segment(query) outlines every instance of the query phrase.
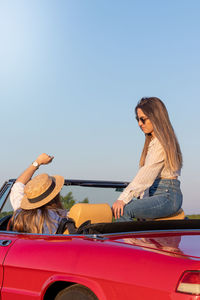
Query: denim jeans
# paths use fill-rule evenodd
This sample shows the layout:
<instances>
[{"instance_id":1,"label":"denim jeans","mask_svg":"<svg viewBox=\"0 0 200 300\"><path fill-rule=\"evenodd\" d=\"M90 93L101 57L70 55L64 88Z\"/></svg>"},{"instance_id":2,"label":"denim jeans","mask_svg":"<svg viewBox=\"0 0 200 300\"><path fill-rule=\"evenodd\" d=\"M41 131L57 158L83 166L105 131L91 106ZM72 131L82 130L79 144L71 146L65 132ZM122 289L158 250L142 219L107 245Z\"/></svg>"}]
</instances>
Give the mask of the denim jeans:
<instances>
[{"instance_id":1,"label":"denim jeans","mask_svg":"<svg viewBox=\"0 0 200 300\"><path fill-rule=\"evenodd\" d=\"M182 194L180 188L180 181L176 179L156 179L153 184L149 189L149 197L144 198L140 199L134 198L127 204L124 207L124 211L123 215L116 221L132 221L132 218L151 219L165 217L169 216L177 212L181 208L182 202Z\"/></svg>"}]
</instances>

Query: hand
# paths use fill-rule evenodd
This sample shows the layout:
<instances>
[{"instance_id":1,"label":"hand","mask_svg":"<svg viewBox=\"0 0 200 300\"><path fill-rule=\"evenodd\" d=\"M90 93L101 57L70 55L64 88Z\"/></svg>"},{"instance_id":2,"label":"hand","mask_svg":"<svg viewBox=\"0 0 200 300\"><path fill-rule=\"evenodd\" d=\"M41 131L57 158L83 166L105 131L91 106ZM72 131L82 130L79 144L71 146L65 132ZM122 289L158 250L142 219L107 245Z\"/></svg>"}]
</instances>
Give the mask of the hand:
<instances>
[{"instance_id":1,"label":"hand","mask_svg":"<svg viewBox=\"0 0 200 300\"><path fill-rule=\"evenodd\" d=\"M112 207L113 212L115 219L120 218L121 215L122 217L123 213L125 204L122 200L118 200L116 201L115 201Z\"/></svg>"},{"instance_id":2,"label":"hand","mask_svg":"<svg viewBox=\"0 0 200 300\"><path fill-rule=\"evenodd\" d=\"M39 165L45 164L49 164L54 158L54 156L47 155L46 153L42 153L44 154L39 155L37 159L35 160L37 161Z\"/></svg>"}]
</instances>

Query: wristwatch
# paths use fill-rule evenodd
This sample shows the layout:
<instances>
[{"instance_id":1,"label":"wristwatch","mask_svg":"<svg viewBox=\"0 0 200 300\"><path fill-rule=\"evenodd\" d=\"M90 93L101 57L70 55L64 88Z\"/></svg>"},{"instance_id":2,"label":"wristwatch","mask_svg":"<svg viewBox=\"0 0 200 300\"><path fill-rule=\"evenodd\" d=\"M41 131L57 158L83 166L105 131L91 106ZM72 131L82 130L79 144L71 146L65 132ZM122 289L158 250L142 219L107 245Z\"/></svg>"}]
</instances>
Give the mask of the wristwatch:
<instances>
[{"instance_id":1,"label":"wristwatch","mask_svg":"<svg viewBox=\"0 0 200 300\"><path fill-rule=\"evenodd\" d=\"M39 168L39 165L37 161L34 161L32 164L33 166Z\"/></svg>"}]
</instances>

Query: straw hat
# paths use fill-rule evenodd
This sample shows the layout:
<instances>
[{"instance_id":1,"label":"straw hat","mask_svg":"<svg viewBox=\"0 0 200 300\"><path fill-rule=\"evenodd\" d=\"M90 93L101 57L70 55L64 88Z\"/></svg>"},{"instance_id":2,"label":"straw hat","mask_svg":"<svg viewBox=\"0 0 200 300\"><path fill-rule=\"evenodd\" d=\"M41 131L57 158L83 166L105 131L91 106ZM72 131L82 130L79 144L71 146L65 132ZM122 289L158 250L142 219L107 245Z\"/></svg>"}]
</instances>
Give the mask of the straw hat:
<instances>
[{"instance_id":1,"label":"straw hat","mask_svg":"<svg viewBox=\"0 0 200 300\"><path fill-rule=\"evenodd\" d=\"M64 183L64 179L63 177L58 175L50 176L47 174L41 174L36 176L31 180L27 183L24 189L24 196L21 203L21 208L27 210L28 210L40 207L46 204L52 200L60 191Z\"/></svg>"}]
</instances>

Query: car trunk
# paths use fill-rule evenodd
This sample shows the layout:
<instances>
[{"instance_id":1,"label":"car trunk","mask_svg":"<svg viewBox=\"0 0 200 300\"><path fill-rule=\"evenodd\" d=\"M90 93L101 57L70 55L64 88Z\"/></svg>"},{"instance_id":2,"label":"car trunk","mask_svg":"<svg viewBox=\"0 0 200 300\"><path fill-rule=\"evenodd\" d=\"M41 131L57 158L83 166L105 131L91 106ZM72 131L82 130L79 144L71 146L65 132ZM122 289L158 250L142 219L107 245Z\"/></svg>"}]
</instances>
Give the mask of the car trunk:
<instances>
[{"instance_id":1,"label":"car trunk","mask_svg":"<svg viewBox=\"0 0 200 300\"><path fill-rule=\"evenodd\" d=\"M172 256L184 256L189 258L200 259L200 232L193 231L195 232L180 232L165 232L159 233L153 232L138 234L140 233L134 234L129 234L122 236L123 235L117 236L112 236L112 241L129 246L139 247L145 250L161 253Z\"/></svg>"}]
</instances>

